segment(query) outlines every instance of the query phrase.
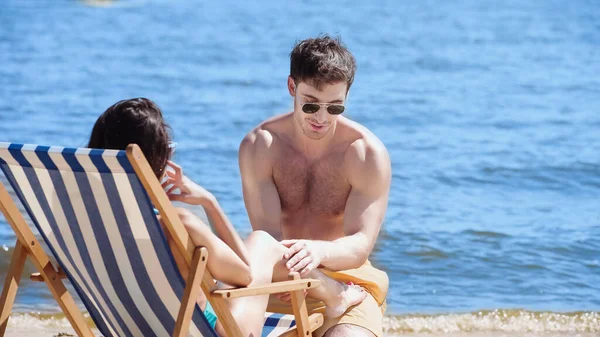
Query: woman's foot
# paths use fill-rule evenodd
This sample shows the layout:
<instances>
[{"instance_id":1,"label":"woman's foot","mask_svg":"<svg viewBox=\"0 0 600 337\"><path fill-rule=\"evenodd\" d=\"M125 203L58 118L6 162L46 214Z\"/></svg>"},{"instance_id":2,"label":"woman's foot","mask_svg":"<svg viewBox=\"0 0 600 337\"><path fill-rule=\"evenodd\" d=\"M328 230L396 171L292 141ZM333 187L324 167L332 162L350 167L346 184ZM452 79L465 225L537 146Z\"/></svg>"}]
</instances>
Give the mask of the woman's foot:
<instances>
[{"instance_id":1,"label":"woman's foot","mask_svg":"<svg viewBox=\"0 0 600 337\"><path fill-rule=\"evenodd\" d=\"M366 297L367 293L364 289L357 285L339 283L343 289L338 295L333 297L329 300L325 302L326 307L325 311L325 315L330 318L338 317L344 314L350 307L358 304L362 302Z\"/></svg>"}]
</instances>

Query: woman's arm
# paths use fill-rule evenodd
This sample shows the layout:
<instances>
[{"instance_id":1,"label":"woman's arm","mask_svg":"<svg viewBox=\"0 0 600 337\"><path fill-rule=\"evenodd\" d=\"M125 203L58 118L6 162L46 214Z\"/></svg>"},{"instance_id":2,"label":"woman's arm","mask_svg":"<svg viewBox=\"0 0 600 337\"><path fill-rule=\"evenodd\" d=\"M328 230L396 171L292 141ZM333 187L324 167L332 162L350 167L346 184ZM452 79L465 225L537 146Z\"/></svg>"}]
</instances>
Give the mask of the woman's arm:
<instances>
[{"instance_id":1,"label":"woman's arm","mask_svg":"<svg viewBox=\"0 0 600 337\"><path fill-rule=\"evenodd\" d=\"M197 246L205 246L210 251L209 268L215 278L232 285L248 285L251 281L251 275L249 255L243 242L216 199L210 192L193 182L182 173L182 169L176 163L168 162L175 172L167 171L162 187L173 186L166 191L170 200L183 202L188 204L201 206L206 210L209 221L216 232L216 236L208 226L192 213L184 209L178 209L180 218ZM219 263L219 269L211 268L211 260L215 266ZM172 193L178 188L180 193ZM233 276L235 281L230 283ZM237 269L242 265L242 269Z\"/></svg>"},{"instance_id":2,"label":"woman's arm","mask_svg":"<svg viewBox=\"0 0 600 337\"><path fill-rule=\"evenodd\" d=\"M207 214L208 219L214 229L218 237L234 251L245 264L249 266L250 264L249 254L243 241L224 212L217 200L214 197L211 201L203 206Z\"/></svg>"},{"instance_id":3,"label":"woman's arm","mask_svg":"<svg viewBox=\"0 0 600 337\"><path fill-rule=\"evenodd\" d=\"M177 208L178 215L189 234L192 240L196 246L203 246L207 248L209 252L209 256L207 266L215 278L229 285L236 286L248 286L252 281L252 275L249 263L247 261L247 253L243 243L235 231L230 236L236 236L241 245L242 254L246 254L246 262L223 240L215 235L211 230L208 225L201 221L197 216L187 209L181 208Z\"/></svg>"}]
</instances>

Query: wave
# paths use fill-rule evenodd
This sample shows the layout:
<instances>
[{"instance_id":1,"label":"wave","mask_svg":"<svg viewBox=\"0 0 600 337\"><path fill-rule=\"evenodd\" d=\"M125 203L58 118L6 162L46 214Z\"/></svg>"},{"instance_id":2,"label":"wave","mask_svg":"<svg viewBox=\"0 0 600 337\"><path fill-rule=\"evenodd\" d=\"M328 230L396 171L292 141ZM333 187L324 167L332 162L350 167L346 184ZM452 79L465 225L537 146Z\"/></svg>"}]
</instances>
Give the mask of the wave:
<instances>
[{"instance_id":1,"label":"wave","mask_svg":"<svg viewBox=\"0 0 600 337\"><path fill-rule=\"evenodd\" d=\"M44 336L51 332L53 336L68 336L75 335L72 327L68 320L63 313L49 313L29 312L27 313L12 313L9 319L7 331L7 336L15 335L19 336L30 335ZM84 314L84 318L89 326L94 326L93 321L87 312ZM97 329L93 329L95 334L97 333Z\"/></svg>"},{"instance_id":2,"label":"wave","mask_svg":"<svg viewBox=\"0 0 600 337\"><path fill-rule=\"evenodd\" d=\"M468 313L450 313L434 315L419 315L415 314L397 315L389 315L384 317L383 327L386 335L391 335L413 333L427 333L440 334L476 332L531 333L540 334L593 333L600 332L600 312L576 312L572 313L538 312L522 310L494 310ZM14 329L25 328L42 331L49 330L60 330L69 331L73 329L63 314L43 314L31 312L32 313L15 313L10 318L9 326ZM89 323L93 324L87 313L85 316Z\"/></svg>"},{"instance_id":3,"label":"wave","mask_svg":"<svg viewBox=\"0 0 600 337\"><path fill-rule=\"evenodd\" d=\"M384 330L385 334L408 333L443 333L476 332L546 333L585 333L600 332L600 313L594 312L559 313L551 312L538 312L522 310L493 310L468 313L429 315L401 315L384 317Z\"/></svg>"},{"instance_id":4,"label":"wave","mask_svg":"<svg viewBox=\"0 0 600 337\"><path fill-rule=\"evenodd\" d=\"M477 230L473 230L469 229L471 230L466 230L462 231L463 234L470 235L477 237L490 238L509 238L512 236L510 235L498 232L492 231Z\"/></svg>"}]
</instances>

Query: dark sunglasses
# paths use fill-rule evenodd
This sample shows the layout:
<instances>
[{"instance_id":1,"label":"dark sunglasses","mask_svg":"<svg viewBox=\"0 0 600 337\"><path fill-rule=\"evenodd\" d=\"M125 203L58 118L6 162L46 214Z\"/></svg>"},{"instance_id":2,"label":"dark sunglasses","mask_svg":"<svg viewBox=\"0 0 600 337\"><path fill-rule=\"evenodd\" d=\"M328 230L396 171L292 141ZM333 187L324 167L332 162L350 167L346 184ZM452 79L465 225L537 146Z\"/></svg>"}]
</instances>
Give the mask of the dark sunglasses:
<instances>
[{"instance_id":1,"label":"dark sunglasses","mask_svg":"<svg viewBox=\"0 0 600 337\"><path fill-rule=\"evenodd\" d=\"M344 112L345 108L345 106L341 104L323 103L304 103L301 108L303 112L309 114L313 114L320 110L322 106L325 106L329 114L334 115L338 115Z\"/></svg>"}]
</instances>

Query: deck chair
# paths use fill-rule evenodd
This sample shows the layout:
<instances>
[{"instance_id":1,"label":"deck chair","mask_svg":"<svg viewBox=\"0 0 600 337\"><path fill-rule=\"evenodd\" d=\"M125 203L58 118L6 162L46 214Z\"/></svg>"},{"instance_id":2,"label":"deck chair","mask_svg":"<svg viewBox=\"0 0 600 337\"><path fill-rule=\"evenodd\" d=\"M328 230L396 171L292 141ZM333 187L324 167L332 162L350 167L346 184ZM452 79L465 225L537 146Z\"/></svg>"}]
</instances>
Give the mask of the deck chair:
<instances>
[{"instance_id":1,"label":"deck chair","mask_svg":"<svg viewBox=\"0 0 600 337\"><path fill-rule=\"evenodd\" d=\"M293 279L263 286L219 290L206 265L210 253L203 247L195 247L138 145L130 145L125 151L66 148L0 143L0 167L58 264L54 266L5 187L0 182L0 208L18 238L0 300L0 337L4 334L14 301L26 258L29 257L38 271L30 278L45 282L79 337L95 336L61 279L68 278L102 336L216 336L196 302L200 290L205 293L229 337L243 337L241 332L226 304L226 298L277 293L291 291L294 315L269 314L266 318L263 336L308 336L323 323L322 314L308 315L303 290L318 286L318 280ZM155 207L161 215L161 222L155 214Z\"/></svg>"}]
</instances>

